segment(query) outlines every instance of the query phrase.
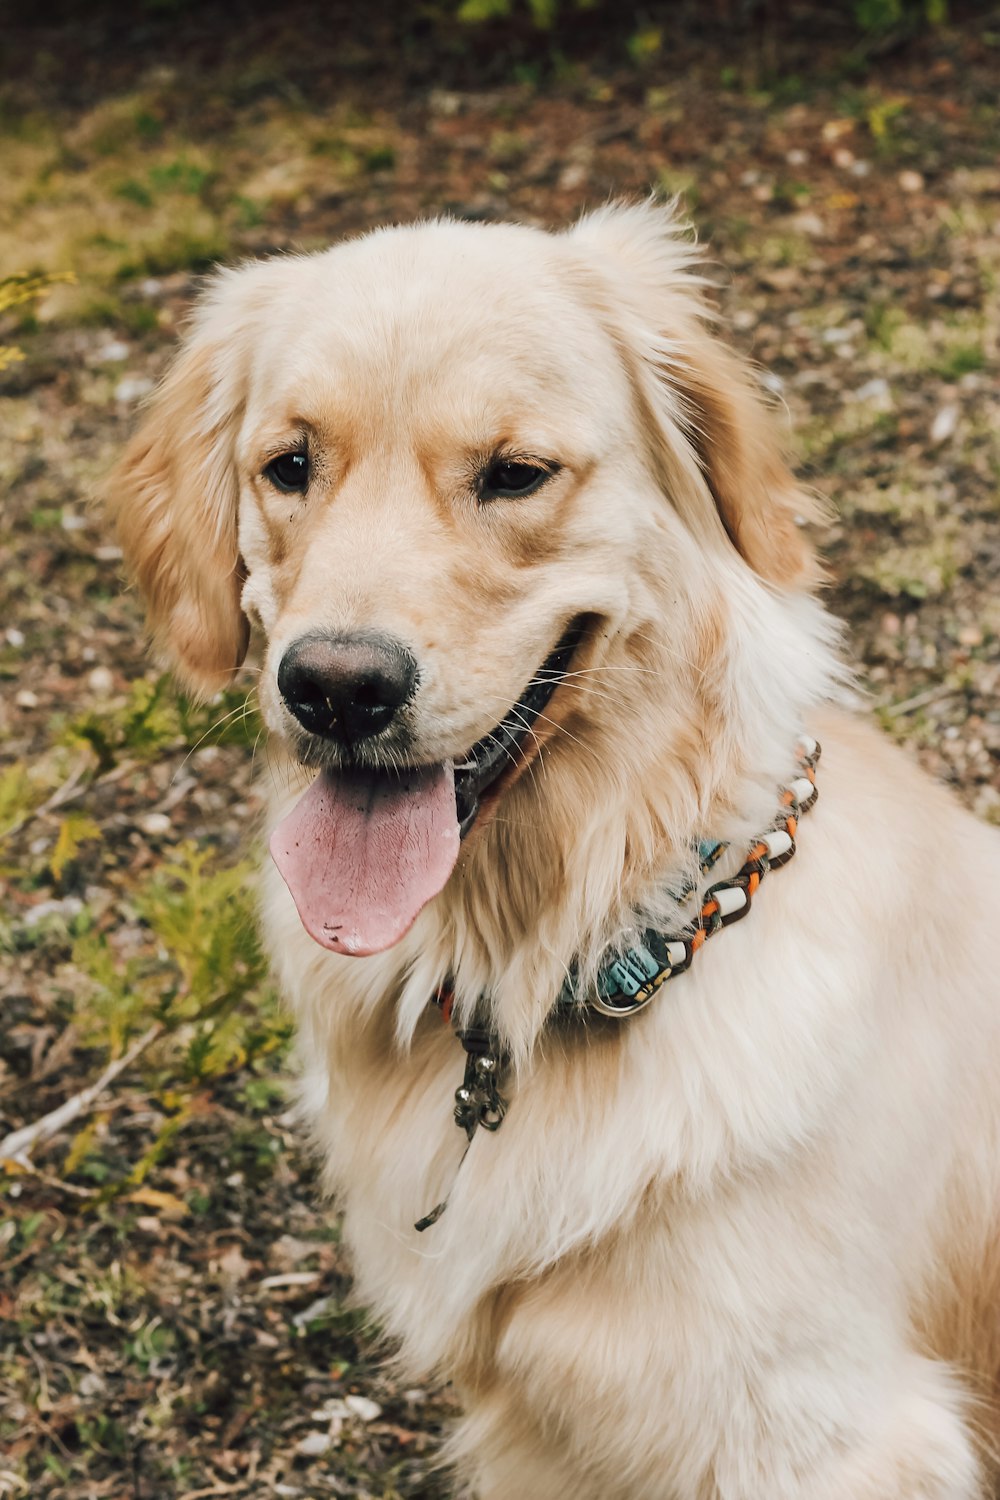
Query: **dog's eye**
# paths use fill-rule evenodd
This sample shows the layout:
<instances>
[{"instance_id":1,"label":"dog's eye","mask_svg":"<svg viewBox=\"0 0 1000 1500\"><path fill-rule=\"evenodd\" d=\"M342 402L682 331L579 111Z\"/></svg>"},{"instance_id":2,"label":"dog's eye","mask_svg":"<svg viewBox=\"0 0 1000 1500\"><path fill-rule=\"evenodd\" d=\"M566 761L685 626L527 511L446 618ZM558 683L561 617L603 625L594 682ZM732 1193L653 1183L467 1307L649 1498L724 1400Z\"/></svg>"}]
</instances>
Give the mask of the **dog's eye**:
<instances>
[{"instance_id":1,"label":"dog's eye","mask_svg":"<svg viewBox=\"0 0 1000 1500\"><path fill-rule=\"evenodd\" d=\"M309 484L309 465L307 455L299 450L282 454L270 461L263 470L264 477L279 490L284 493L295 492L304 493Z\"/></svg>"},{"instance_id":2,"label":"dog's eye","mask_svg":"<svg viewBox=\"0 0 1000 1500\"><path fill-rule=\"evenodd\" d=\"M525 496L533 493L555 472L555 468L546 468L536 464L511 459L495 461L483 470L479 478L478 488L481 499L509 498Z\"/></svg>"}]
</instances>

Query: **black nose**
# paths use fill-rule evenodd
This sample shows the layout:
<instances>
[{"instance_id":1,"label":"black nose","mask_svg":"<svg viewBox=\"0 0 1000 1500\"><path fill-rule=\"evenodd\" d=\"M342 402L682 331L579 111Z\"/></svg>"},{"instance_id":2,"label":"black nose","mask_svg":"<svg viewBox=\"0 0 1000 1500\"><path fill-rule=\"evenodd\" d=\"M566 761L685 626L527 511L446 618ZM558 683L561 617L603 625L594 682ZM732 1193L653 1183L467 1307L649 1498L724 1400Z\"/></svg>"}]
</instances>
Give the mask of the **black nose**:
<instances>
[{"instance_id":1,"label":"black nose","mask_svg":"<svg viewBox=\"0 0 1000 1500\"><path fill-rule=\"evenodd\" d=\"M389 725L397 712L411 698L417 682L417 664L411 654L391 637L363 634L336 636L311 633L294 642L284 653L277 671L277 686L289 710L307 731L348 745L377 734Z\"/></svg>"}]
</instances>

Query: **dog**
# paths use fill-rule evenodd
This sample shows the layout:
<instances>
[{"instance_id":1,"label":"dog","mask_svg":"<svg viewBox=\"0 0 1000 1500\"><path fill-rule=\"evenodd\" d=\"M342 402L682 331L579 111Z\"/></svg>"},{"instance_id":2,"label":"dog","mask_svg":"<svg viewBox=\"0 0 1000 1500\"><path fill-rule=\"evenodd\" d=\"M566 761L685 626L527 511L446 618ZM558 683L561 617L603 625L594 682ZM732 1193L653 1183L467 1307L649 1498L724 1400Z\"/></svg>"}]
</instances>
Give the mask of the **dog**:
<instances>
[{"instance_id":1,"label":"dog","mask_svg":"<svg viewBox=\"0 0 1000 1500\"><path fill-rule=\"evenodd\" d=\"M358 1288L410 1373L451 1379L464 1409L446 1453L463 1493L502 1500L973 1500L994 1484L1000 1280L1000 848L996 839L873 730L854 708L837 626L820 606L810 528L819 506L792 478L753 378L715 332L696 247L669 207L624 204L589 213L568 231L441 221L377 231L319 254L276 258L218 274L110 487L111 506L158 645L187 689L208 696L232 680L253 635L260 646L259 700L272 746L262 924L279 983L297 1018L303 1096L354 1264Z\"/></svg>"}]
</instances>

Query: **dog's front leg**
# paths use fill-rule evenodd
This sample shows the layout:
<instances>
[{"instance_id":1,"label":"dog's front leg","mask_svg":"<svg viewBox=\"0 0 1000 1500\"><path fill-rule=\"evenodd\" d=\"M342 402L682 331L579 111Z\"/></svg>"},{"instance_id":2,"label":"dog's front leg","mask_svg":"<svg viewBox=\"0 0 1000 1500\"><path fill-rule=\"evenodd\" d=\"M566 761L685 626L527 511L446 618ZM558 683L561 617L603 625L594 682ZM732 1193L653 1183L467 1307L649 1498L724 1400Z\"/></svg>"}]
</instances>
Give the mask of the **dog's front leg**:
<instances>
[{"instance_id":1,"label":"dog's front leg","mask_svg":"<svg viewBox=\"0 0 1000 1500\"><path fill-rule=\"evenodd\" d=\"M838 1434L835 1413L844 1401L853 1406L869 1379L843 1372L853 1391L837 1391L821 1376L810 1393L808 1382L791 1395L797 1418L784 1427L781 1411L753 1410L754 1433L723 1442L712 1464L711 1477L691 1494L695 1500L986 1500L985 1479L965 1419L968 1403L948 1367L914 1354L906 1356L900 1368L872 1383L868 1398L870 1423L858 1430L856 1413ZM812 1395L814 1432L826 1427L825 1452L816 1453L802 1428L810 1419L808 1403ZM747 1406L755 1406L752 1388L747 1390Z\"/></svg>"},{"instance_id":2,"label":"dog's front leg","mask_svg":"<svg viewBox=\"0 0 1000 1500\"><path fill-rule=\"evenodd\" d=\"M984 1480L973 1437L975 1411L948 1365L922 1357L909 1342L906 1294L863 1236L803 1235L806 1207L800 1196L796 1220L775 1212L775 1188L757 1202L760 1213L742 1212L738 1192L721 1208L717 1199L680 1212L641 1240L639 1255L626 1254L628 1237L573 1258L507 1296L503 1324L491 1323L496 1361L485 1389L465 1391L467 1414L454 1439L459 1469L474 1478L477 1500L984 1500Z\"/></svg>"},{"instance_id":3,"label":"dog's front leg","mask_svg":"<svg viewBox=\"0 0 1000 1500\"><path fill-rule=\"evenodd\" d=\"M902 1383L871 1391L870 1427L859 1431L856 1413L847 1414L865 1380L848 1380L855 1390L837 1391L820 1371L789 1376L787 1399L770 1405L751 1381L714 1413L688 1413L682 1423L690 1430L674 1444L676 1415L667 1404L659 1407L663 1422L656 1426L656 1407L650 1404L644 1424L623 1410L617 1432L596 1414L587 1433L571 1431L572 1421L558 1424L555 1413L529 1412L520 1399L506 1400L499 1391L464 1424L458 1436L459 1469L474 1476L474 1500L986 1500L985 1480L963 1417L964 1400L946 1367L913 1354L894 1378ZM721 1419L724 1428L712 1438L711 1425Z\"/></svg>"}]
</instances>

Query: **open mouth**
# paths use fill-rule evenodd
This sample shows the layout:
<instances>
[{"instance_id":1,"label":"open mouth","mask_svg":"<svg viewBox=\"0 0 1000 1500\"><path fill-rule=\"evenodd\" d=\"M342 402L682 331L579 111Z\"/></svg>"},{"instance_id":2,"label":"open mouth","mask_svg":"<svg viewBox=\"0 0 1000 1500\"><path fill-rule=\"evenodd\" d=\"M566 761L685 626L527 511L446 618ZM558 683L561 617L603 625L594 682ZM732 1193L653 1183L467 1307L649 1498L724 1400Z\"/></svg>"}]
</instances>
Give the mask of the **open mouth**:
<instances>
[{"instance_id":1,"label":"open mouth","mask_svg":"<svg viewBox=\"0 0 1000 1500\"><path fill-rule=\"evenodd\" d=\"M544 661L520 697L497 726L475 743L463 762L454 766L456 801L460 835L463 839L474 825L484 794L521 767L521 748L566 672L583 634L582 622L574 621L552 653Z\"/></svg>"},{"instance_id":2,"label":"open mouth","mask_svg":"<svg viewBox=\"0 0 1000 1500\"><path fill-rule=\"evenodd\" d=\"M503 719L468 751L462 761L392 771L358 767L323 770L272 834L269 850L290 891L305 928L318 943L332 951L361 956L384 951L400 940L425 905L444 887L484 801L494 803L530 760L525 743L535 737L535 725L567 671L583 635L584 621L575 619Z\"/></svg>"}]
</instances>

